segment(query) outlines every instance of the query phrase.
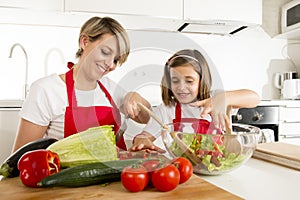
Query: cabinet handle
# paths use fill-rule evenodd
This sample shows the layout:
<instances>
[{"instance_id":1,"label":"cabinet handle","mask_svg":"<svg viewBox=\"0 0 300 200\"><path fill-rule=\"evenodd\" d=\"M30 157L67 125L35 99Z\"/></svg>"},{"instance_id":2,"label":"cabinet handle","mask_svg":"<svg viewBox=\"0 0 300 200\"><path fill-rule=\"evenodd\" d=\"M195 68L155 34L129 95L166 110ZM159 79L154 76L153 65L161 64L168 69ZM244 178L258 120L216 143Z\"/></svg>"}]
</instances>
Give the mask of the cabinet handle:
<instances>
[{"instance_id":1,"label":"cabinet handle","mask_svg":"<svg viewBox=\"0 0 300 200\"><path fill-rule=\"evenodd\" d=\"M280 135L278 136L284 138L282 139L295 138L300 138L300 135Z\"/></svg>"},{"instance_id":2,"label":"cabinet handle","mask_svg":"<svg viewBox=\"0 0 300 200\"><path fill-rule=\"evenodd\" d=\"M289 120L285 120L282 122L287 123L300 123L300 121Z\"/></svg>"}]
</instances>

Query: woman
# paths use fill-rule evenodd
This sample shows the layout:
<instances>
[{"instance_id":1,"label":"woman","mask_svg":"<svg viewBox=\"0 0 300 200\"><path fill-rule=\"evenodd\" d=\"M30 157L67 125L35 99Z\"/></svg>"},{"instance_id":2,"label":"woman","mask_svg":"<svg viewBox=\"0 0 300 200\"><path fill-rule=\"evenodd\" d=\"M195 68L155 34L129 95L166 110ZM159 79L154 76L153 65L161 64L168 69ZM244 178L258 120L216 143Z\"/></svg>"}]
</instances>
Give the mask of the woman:
<instances>
[{"instance_id":1,"label":"woman","mask_svg":"<svg viewBox=\"0 0 300 200\"><path fill-rule=\"evenodd\" d=\"M136 103L139 102L150 108L150 104L137 93L133 92L127 93L108 78L103 76L116 69L117 65L122 65L126 60L129 54L130 48L128 36L125 30L118 22L111 18L107 17L102 18L98 17L93 17L86 22L81 28L79 38L79 48L76 54L78 61L67 73L59 75L55 74L42 78L33 83L29 93L20 112L21 119L13 151L15 151L23 145L29 142L46 136L60 139L85 130L91 127L102 125L114 125L114 131L117 133L121 124L121 119L120 112L134 120L140 123L145 123L149 120L149 116L138 108ZM117 142L117 146L123 149L127 149L122 136Z\"/></svg>"}]
</instances>

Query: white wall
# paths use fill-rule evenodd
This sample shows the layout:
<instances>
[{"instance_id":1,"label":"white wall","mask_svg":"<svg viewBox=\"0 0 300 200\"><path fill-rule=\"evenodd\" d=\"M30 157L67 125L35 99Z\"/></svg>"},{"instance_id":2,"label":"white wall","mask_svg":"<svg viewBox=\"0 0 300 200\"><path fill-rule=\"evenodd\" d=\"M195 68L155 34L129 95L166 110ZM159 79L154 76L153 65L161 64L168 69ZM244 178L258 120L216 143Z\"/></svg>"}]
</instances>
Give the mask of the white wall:
<instances>
[{"instance_id":1,"label":"white wall","mask_svg":"<svg viewBox=\"0 0 300 200\"><path fill-rule=\"evenodd\" d=\"M259 28L233 37L225 36L171 33L163 32L154 32L132 31L129 32L132 44L132 52L127 63L109 76L118 81L122 81L124 76L129 73L134 68L141 70L152 68L149 73L140 77L136 73L131 81L132 85L138 85L145 80L149 81L153 79L156 85L159 85L161 76L162 68L169 56L176 51L183 48L192 48L203 49L210 58L220 76L224 89L229 89L248 88L257 91L263 99L270 99L279 98L279 91L273 87L272 83L273 75L276 71L283 71L293 69L291 62L286 59L286 40L272 39ZM20 48L16 47L13 52L12 58L8 58L9 53L11 46L15 43L20 43L26 50L28 56L29 72L28 81L30 85L35 80L45 75L46 66L49 74L55 72L61 73L67 70L66 61L74 61L75 55L77 48L77 39L79 32L79 28L73 27L33 26L20 25L0 24L0 27L2 31L0 41L0 99L17 99L22 98L25 68L25 57ZM154 103L160 101L158 91L151 97L155 96ZM140 91L145 90L143 87L137 86ZM12 90L8 89L7 84L9 84ZM148 80L147 75L152 76ZM151 70L157 71L153 74Z\"/></svg>"},{"instance_id":2,"label":"white wall","mask_svg":"<svg viewBox=\"0 0 300 200\"><path fill-rule=\"evenodd\" d=\"M153 98L152 103L157 104L160 100L157 90L150 89L149 85L156 85L158 90L161 76L162 67L170 55L181 48L192 48L203 49L209 57L214 66L219 85L223 85L225 90L243 88L248 88L257 91L263 99L279 99L279 90L273 86L273 77L275 72L279 71L294 70L292 63L287 58L288 54L299 67L300 62L296 52L299 52L299 45L286 46L286 40L280 39L271 39L260 27L244 31L233 37L226 36L189 34L162 32L129 31L132 45L132 51L127 63L109 76L114 79L126 83L128 87L141 91L147 96ZM77 49L77 39L79 32L79 27L90 15L85 15L70 13L61 14L50 12L32 12L25 10L2 9L0 15L0 27L2 31L0 41L0 99L18 99L22 98L24 83L25 56L19 47L14 50L12 58L8 58L10 48L15 43L20 43L25 47L28 57L29 69L28 84L45 75L46 66L49 74L55 72L61 73L67 70L66 61L74 61L74 55ZM151 83L132 88L135 85L142 84L146 81ZM139 73L131 71L138 68ZM12 89L7 88L8 83ZM30 23L35 25L24 25ZM130 80L130 84L125 80Z\"/></svg>"},{"instance_id":3,"label":"white wall","mask_svg":"<svg viewBox=\"0 0 300 200\"><path fill-rule=\"evenodd\" d=\"M22 98L22 91L25 78L25 69L26 63L25 56L21 49L18 46L13 49L12 58L8 58L11 47L16 43L20 43L25 49L27 53L29 69L28 76L28 81L30 85L35 80L45 75L46 66L49 73L58 72L64 72L67 68L65 63L70 60L74 60L74 55L77 48L77 40L78 30L74 28L55 27L33 26L18 25L0 24L0 27L2 31L0 41L0 90L2 91L0 94L0 99L18 99ZM12 89L7 88L8 83ZM54 50L56 49L61 51Z\"/></svg>"},{"instance_id":4,"label":"white wall","mask_svg":"<svg viewBox=\"0 0 300 200\"><path fill-rule=\"evenodd\" d=\"M242 88L249 88L259 93L262 99L279 99L279 90L273 86L273 81L274 73L287 70L291 70L293 68L291 64L287 59L283 51L286 44L286 40L271 39L262 29L258 27L243 34L235 37L221 37L196 35L190 36L204 48L215 64L222 79L224 87L227 90Z\"/></svg>"},{"instance_id":5,"label":"white wall","mask_svg":"<svg viewBox=\"0 0 300 200\"><path fill-rule=\"evenodd\" d=\"M216 88L222 87L226 90L245 88L251 89L255 91L265 100L276 99L280 99L280 93L279 89L275 88L273 83L274 73L295 70L296 70L292 63L288 58L287 54L291 54L288 50L286 44L287 41L282 39L272 39L259 27L246 31L236 36L225 36L198 34L191 34L144 32L130 32L133 52L131 54L127 63L119 70L110 75L114 80L119 81L126 73L130 73L131 69L146 66L154 69L157 65L156 71L162 73L163 66L171 54L180 49L185 48L195 48L203 51L211 63L212 71L215 75L214 81L218 82ZM133 77L127 80L134 80L134 85L139 88L138 84L146 81L147 76L159 83L161 75L160 73L147 73L140 77L138 72ZM149 87L146 94L149 94L155 103L161 99L159 93L154 95Z\"/></svg>"}]
</instances>

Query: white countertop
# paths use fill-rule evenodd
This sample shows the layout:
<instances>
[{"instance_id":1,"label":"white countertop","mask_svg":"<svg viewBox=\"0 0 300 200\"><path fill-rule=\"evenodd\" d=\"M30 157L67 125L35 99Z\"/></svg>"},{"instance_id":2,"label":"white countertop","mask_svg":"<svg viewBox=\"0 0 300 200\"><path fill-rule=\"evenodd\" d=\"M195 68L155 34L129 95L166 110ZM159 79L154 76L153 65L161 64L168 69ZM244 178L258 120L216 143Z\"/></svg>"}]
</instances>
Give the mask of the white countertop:
<instances>
[{"instance_id":1,"label":"white countertop","mask_svg":"<svg viewBox=\"0 0 300 200\"><path fill-rule=\"evenodd\" d=\"M296 107L300 107L300 100L261 100L258 106L279 106Z\"/></svg>"},{"instance_id":2,"label":"white countertop","mask_svg":"<svg viewBox=\"0 0 300 200\"><path fill-rule=\"evenodd\" d=\"M295 170L284 167L274 164L263 161L257 159L251 158L247 163L235 170L226 174L221 175L217 176L207 176L199 175L204 179L209 182L213 184L245 199L250 200L287 200L300 199L300 171Z\"/></svg>"}]
</instances>

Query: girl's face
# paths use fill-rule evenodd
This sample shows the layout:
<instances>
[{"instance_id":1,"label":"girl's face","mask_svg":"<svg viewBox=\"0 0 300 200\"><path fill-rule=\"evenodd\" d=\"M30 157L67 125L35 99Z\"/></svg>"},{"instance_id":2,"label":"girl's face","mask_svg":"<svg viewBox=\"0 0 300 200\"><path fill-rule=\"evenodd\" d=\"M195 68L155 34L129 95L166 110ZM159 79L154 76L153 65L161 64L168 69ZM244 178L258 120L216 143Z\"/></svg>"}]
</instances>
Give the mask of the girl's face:
<instances>
[{"instance_id":1,"label":"girl's face","mask_svg":"<svg viewBox=\"0 0 300 200\"><path fill-rule=\"evenodd\" d=\"M83 67L85 72L91 80L97 80L101 78L103 76L116 68L118 60L119 54L118 42L115 36L114 36L110 34L104 34L99 40L92 42L89 41L87 37L82 39L82 47L84 51L83 55L81 56L81 60L83 60L83 65L86 67Z\"/></svg>"},{"instance_id":2,"label":"girl's face","mask_svg":"<svg viewBox=\"0 0 300 200\"><path fill-rule=\"evenodd\" d=\"M171 89L176 99L181 103L186 104L194 101L197 97L199 90L200 75L195 71L193 66L189 64L181 66L175 67L170 68L171 85Z\"/></svg>"}]
</instances>

